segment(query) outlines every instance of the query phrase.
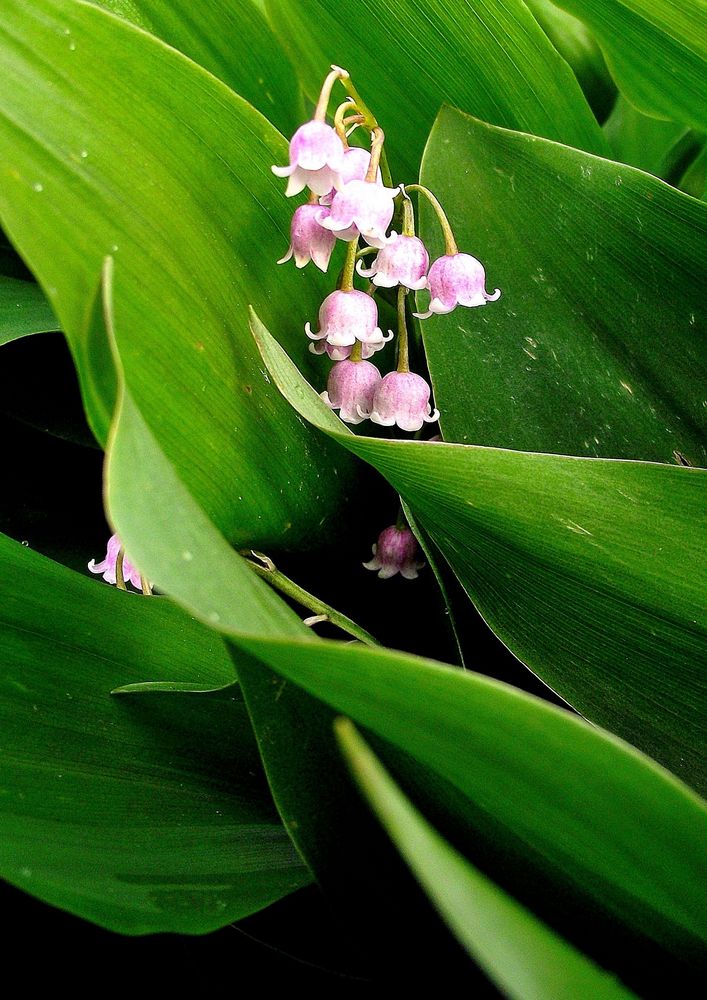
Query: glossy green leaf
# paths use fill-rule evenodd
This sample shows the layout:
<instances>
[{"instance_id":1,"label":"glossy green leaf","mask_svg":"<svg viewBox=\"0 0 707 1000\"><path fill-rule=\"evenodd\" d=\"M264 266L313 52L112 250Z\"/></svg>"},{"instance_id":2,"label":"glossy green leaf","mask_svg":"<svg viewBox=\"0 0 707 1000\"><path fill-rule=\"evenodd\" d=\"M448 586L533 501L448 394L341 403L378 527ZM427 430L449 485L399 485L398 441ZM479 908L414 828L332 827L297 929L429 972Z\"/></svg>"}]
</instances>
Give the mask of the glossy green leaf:
<instances>
[{"instance_id":1,"label":"glossy green leaf","mask_svg":"<svg viewBox=\"0 0 707 1000\"><path fill-rule=\"evenodd\" d=\"M293 69L262 13L250 0L242 0L236 5L226 0L199 0L198 4L185 0L93 0L99 5L152 33L185 54L220 79L265 115L277 128L286 133L292 133L301 121L301 106Z\"/></svg>"},{"instance_id":2,"label":"glossy green leaf","mask_svg":"<svg viewBox=\"0 0 707 1000\"><path fill-rule=\"evenodd\" d=\"M353 81L386 132L397 181L416 181L422 151L431 125L441 105L448 102L495 124L535 133L600 153L607 147L570 68L556 51L522 2L454 0L396 0L383 6L373 0L363 0L344 9L334 0L312 0L305 5L293 0L275 0L267 5L272 24L300 74L309 97L314 100L331 62L343 66L351 73Z\"/></svg>"},{"instance_id":3,"label":"glossy green leaf","mask_svg":"<svg viewBox=\"0 0 707 1000\"><path fill-rule=\"evenodd\" d=\"M495 129L448 108L438 118L425 154L422 179L444 203L460 247L486 264L488 288L501 287L501 299L482 308L461 308L420 323L446 440L545 452L675 462L681 453L693 465L705 464L706 422L701 392L707 377L704 343L704 286L707 279L707 208L642 172L529 136ZM422 227L434 255L444 252L437 223L425 212ZM429 294L422 292L418 301L427 304Z\"/></svg>"},{"instance_id":4,"label":"glossy green leaf","mask_svg":"<svg viewBox=\"0 0 707 1000\"><path fill-rule=\"evenodd\" d=\"M0 540L2 661L0 720L4 790L0 802L0 872L12 883L49 902L111 929L132 934L165 931L204 933L261 908L309 880L277 818L257 762L250 725L237 689L194 698L176 693L119 699L110 697L110 689L130 681L156 680L216 686L232 682L233 668L221 640L164 599L120 592L66 569L2 536Z\"/></svg>"},{"instance_id":5,"label":"glossy green leaf","mask_svg":"<svg viewBox=\"0 0 707 1000\"><path fill-rule=\"evenodd\" d=\"M686 133L687 129L683 123L658 119L643 114L634 107L624 96L620 94L608 119L604 125L604 132L610 144L614 159L665 178L667 156L677 140Z\"/></svg>"},{"instance_id":6,"label":"glossy green leaf","mask_svg":"<svg viewBox=\"0 0 707 1000\"><path fill-rule=\"evenodd\" d=\"M705 471L657 464L587 459L437 443L378 440L352 435L303 379L256 318L252 326L269 370L285 395L303 416L380 470L411 507L416 519L441 550L487 622L521 660L585 716L626 738L699 788L706 784L701 748L705 702L703 674L707 620L705 613Z\"/></svg>"},{"instance_id":7,"label":"glossy green leaf","mask_svg":"<svg viewBox=\"0 0 707 1000\"><path fill-rule=\"evenodd\" d=\"M31 282L0 275L0 345L30 334L54 331L58 329L58 324L53 312L39 286Z\"/></svg>"},{"instance_id":8,"label":"glossy green leaf","mask_svg":"<svg viewBox=\"0 0 707 1000\"><path fill-rule=\"evenodd\" d=\"M634 105L646 113L690 124L699 129L707 130L707 99L704 83L707 66L707 35L704 30L705 5L702 0L560 0L559 5L586 23L602 46L609 66L619 85Z\"/></svg>"},{"instance_id":9,"label":"glossy green leaf","mask_svg":"<svg viewBox=\"0 0 707 1000\"><path fill-rule=\"evenodd\" d=\"M354 775L381 822L452 931L471 956L476 959L506 996L522 1000L591 1000L634 997L632 993L557 935L477 870L430 825L399 788L378 759L348 720L339 719L336 728L337 736Z\"/></svg>"},{"instance_id":10,"label":"glossy green leaf","mask_svg":"<svg viewBox=\"0 0 707 1000\"><path fill-rule=\"evenodd\" d=\"M291 640L242 640L242 645L271 668L438 773L475 804L479 836L493 836L525 855L531 868L542 871L681 955L690 955L707 926L698 872L703 859L707 810L697 796L661 768L614 737L551 705L487 677L387 650L328 642L313 646Z\"/></svg>"},{"instance_id":11,"label":"glossy green leaf","mask_svg":"<svg viewBox=\"0 0 707 1000\"><path fill-rule=\"evenodd\" d=\"M549 0L526 0L527 5L555 47L571 67L598 120L602 121L610 110L616 96L616 88L607 69L600 47L584 24Z\"/></svg>"},{"instance_id":12,"label":"glossy green leaf","mask_svg":"<svg viewBox=\"0 0 707 1000\"><path fill-rule=\"evenodd\" d=\"M248 331L246 305L257 302L296 356L308 364L307 340L293 316L293 301L303 322L316 315L325 278L274 265L288 243L290 207L269 165L286 160L286 142L255 110L195 64L145 33L89 4L40 0L29 9L21 0L5 4L0 34L0 55L8 82L0 97L0 214L8 232L41 281L69 339L84 388L96 377L87 340L92 298L105 254L116 258L115 306L126 378L163 450L227 538L255 546L297 544L323 516L319 535L333 529L348 471L329 447L314 446L312 433L287 409L264 375ZM92 413L94 426L105 429L104 414Z\"/></svg>"}]
</instances>

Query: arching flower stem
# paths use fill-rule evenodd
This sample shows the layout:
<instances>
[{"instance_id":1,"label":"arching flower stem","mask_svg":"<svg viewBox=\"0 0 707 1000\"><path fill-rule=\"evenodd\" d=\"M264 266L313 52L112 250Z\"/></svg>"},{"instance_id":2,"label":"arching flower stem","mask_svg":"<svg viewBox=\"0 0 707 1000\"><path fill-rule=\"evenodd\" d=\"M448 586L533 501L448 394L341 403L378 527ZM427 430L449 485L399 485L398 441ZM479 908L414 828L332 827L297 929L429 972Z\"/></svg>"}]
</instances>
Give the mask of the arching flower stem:
<instances>
[{"instance_id":1,"label":"arching flower stem","mask_svg":"<svg viewBox=\"0 0 707 1000\"><path fill-rule=\"evenodd\" d=\"M405 190L416 190L424 194L432 206L436 213L445 239L446 255L451 256L456 255L459 251L450 225L446 215L440 203L431 191L422 185L416 184L405 185Z\"/></svg>"},{"instance_id":2,"label":"arching flower stem","mask_svg":"<svg viewBox=\"0 0 707 1000\"><path fill-rule=\"evenodd\" d=\"M323 84L315 111L313 116L313 120L324 122L326 118L327 111L332 89L335 82L340 79L343 82L348 80L349 76L347 71L332 64L331 71L327 76Z\"/></svg>"}]
</instances>

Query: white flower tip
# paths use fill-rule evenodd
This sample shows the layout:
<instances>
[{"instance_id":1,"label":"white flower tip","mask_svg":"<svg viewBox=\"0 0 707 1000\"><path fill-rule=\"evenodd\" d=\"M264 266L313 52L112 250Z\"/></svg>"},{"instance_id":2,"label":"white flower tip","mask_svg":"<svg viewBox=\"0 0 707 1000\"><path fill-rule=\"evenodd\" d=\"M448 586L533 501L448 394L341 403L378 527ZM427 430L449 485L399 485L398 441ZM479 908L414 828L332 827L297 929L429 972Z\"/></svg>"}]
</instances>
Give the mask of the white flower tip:
<instances>
[{"instance_id":1,"label":"white flower tip","mask_svg":"<svg viewBox=\"0 0 707 1000\"><path fill-rule=\"evenodd\" d=\"M495 301L499 299L501 295L501 290L498 288L496 288L493 293L489 294L485 293L485 297L487 301Z\"/></svg>"},{"instance_id":2,"label":"white flower tip","mask_svg":"<svg viewBox=\"0 0 707 1000\"><path fill-rule=\"evenodd\" d=\"M363 266L363 259L360 258L356 264L356 270L358 274L362 277L367 278L372 278L376 273L375 267L371 267L370 269L365 269Z\"/></svg>"},{"instance_id":3,"label":"white flower tip","mask_svg":"<svg viewBox=\"0 0 707 1000\"><path fill-rule=\"evenodd\" d=\"M427 285L427 278L428 277L424 276L415 282L411 282L405 286L411 290L418 291L424 289Z\"/></svg>"},{"instance_id":4,"label":"white flower tip","mask_svg":"<svg viewBox=\"0 0 707 1000\"><path fill-rule=\"evenodd\" d=\"M391 341L393 339L394 335L393 331L389 329L388 332L388 336L383 336L382 341L383 343L387 343Z\"/></svg>"},{"instance_id":5,"label":"white flower tip","mask_svg":"<svg viewBox=\"0 0 707 1000\"><path fill-rule=\"evenodd\" d=\"M359 416L362 420L371 418L371 413L364 410L358 403L356 409ZM375 546L374 551L375 553Z\"/></svg>"},{"instance_id":6,"label":"white flower tip","mask_svg":"<svg viewBox=\"0 0 707 1000\"><path fill-rule=\"evenodd\" d=\"M427 319L433 315L433 311L429 310L423 313L413 312L413 316L421 320Z\"/></svg>"},{"instance_id":7,"label":"white flower tip","mask_svg":"<svg viewBox=\"0 0 707 1000\"><path fill-rule=\"evenodd\" d=\"M288 262L292 258L293 254L293 248L291 244L285 255L276 262L278 264L282 264Z\"/></svg>"},{"instance_id":8,"label":"white flower tip","mask_svg":"<svg viewBox=\"0 0 707 1000\"><path fill-rule=\"evenodd\" d=\"M322 340L326 333L317 332L319 333L313 333L311 330L311 326L309 320L305 325L305 332L308 337L313 340Z\"/></svg>"},{"instance_id":9,"label":"white flower tip","mask_svg":"<svg viewBox=\"0 0 707 1000\"><path fill-rule=\"evenodd\" d=\"M294 168L291 166L281 167L274 165L271 168L272 172L277 176L282 178L289 177L292 172Z\"/></svg>"},{"instance_id":10,"label":"white flower tip","mask_svg":"<svg viewBox=\"0 0 707 1000\"><path fill-rule=\"evenodd\" d=\"M331 401L327 389L319 394L321 399L325 402L327 406L329 406L332 410L335 409L334 405ZM311 349L312 344L309 348Z\"/></svg>"},{"instance_id":11,"label":"white flower tip","mask_svg":"<svg viewBox=\"0 0 707 1000\"><path fill-rule=\"evenodd\" d=\"M437 421L440 415L440 411L435 408L431 413L423 418L427 422L431 423Z\"/></svg>"}]
</instances>

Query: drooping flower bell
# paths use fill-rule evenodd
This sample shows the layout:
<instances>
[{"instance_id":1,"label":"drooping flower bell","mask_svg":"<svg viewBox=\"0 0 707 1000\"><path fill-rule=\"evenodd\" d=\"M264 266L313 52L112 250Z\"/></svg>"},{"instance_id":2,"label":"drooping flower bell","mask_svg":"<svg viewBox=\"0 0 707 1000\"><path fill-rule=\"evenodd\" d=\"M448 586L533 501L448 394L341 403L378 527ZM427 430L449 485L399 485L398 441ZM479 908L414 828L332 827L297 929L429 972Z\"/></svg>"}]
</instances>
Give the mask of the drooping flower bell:
<instances>
[{"instance_id":1,"label":"drooping flower bell","mask_svg":"<svg viewBox=\"0 0 707 1000\"><path fill-rule=\"evenodd\" d=\"M429 400L431 391L427 382L418 374L408 371L394 371L385 376L376 390L370 411L362 411L361 416L368 417L375 423L385 426L396 425L404 431L417 431L427 422L435 422L439 417L439 410L432 410Z\"/></svg>"},{"instance_id":2,"label":"drooping flower bell","mask_svg":"<svg viewBox=\"0 0 707 1000\"><path fill-rule=\"evenodd\" d=\"M389 337L385 338L378 324L378 313L376 304L372 297L361 291L340 289L331 293L324 300L319 310L319 331L312 333L309 321L305 326L305 331L312 340L323 340L335 347L351 347L358 339L365 345L382 345L387 340L392 339L393 333L389 330Z\"/></svg>"},{"instance_id":3,"label":"drooping flower bell","mask_svg":"<svg viewBox=\"0 0 707 1000\"><path fill-rule=\"evenodd\" d=\"M364 418L361 414L360 410L370 410L376 388L381 383L381 376L377 368L368 361L357 361L343 360L334 364L329 375L326 391L321 393L322 399L333 409L339 409L341 420L353 424L359 424Z\"/></svg>"},{"instance_id":4,"label":"drooping flower bell","mask_svg":"<svg viewBox=\"0 0 707 1000\"><path fill-rule=\"evenodd\" d=\"M422 240L415 236L391 234L391 240L380 250L369 269L364 269L360 259L357 265L358 273L363 277L370 278L374 284L380 287L392 287L399 284L409 289L418 290L424 288L428 282L426 276L429 265L429 256Z\"/></svg>"},{"instance_id":5,"label":"drooping flower bell","mask_svg":"<svg viewBox=\"0 0 707 1000\"><path fill-rule=\"evenodd\" d=\"M298 128L290 142L289 148L290 164L286 167L272 166L273 173L280 177L288 177L288 185L285 193L287 197L299 194L307 185L316 195L326 195L334 188L338 189L341 185L340 174L343 164L345 150L341 140L333 128L322 121L311 120Z\"/></svg>"},{"instance_id":6,"label":"drooping flower bell","mask_svg":"<svg viewBox=\"0 0 707 1000\"><path fill-rule=\"evenodd\" d=\"M307 186L317 195L325 195L333 189L341 186L340 172L343 168L345 147L337 132L325 122L328 103L335 80L348 78L348 72L332 65L332 70L325 79L312 120L298 127L289 144L289 165L285 167L272 166L272 172L278 176L289 178L285 196L292 196L299 193Z\"/></svg>"},{"instance_id":7,"label":"drooping flower bell","mask_svg":"<svg viewBox=\"0 0 707 1000\"><path fill-rule=\"evenodd\" d=\"M417 542L411 530L406 526L392 525L382 531L376 544L372 545L373 559L362 564L365 568L374 571L378 571L378 578L387 579L399 572L405 579L416 579L419 571L425 565L424 561L419 559L419 550Z\"/></svg>"},{"instance_id":8,"label":"drooping flower bell","mask_svg":"<svg viewBox=\"0 0 707 1000\"><path fill-rule=\"evenodd\" d=\"M385 246L388 241L386 231L391 222L394 211L394 200L399 188L389 188L374 182L353 180L338 190L332 201L329 214L320 216L318 221L323 227L332 231L341 239L351 240L351 232L361 235L369 245L378 248Z\"/></svg>"},{"instance_id":9,"label":"drooping flower bell","mask_svg":"<svg viewBox=\"0 0 707 1000\"><path fill-rule=\"evenodd\" d=\"M91 573L100 574L107 583L115 585L117 581L117 563L122 544L118 535L114 533L109 539L105 558L99 564L92 559L88 564L88 569ZM124 556L122 566L123 577L126 582L130 582L137 590L143 590L143 581L139 570L129 561L128 557Z\"/></svg>"},{"instance_id":10,"label":"drooping flower bell","mask_svg":"<svg viewBox=\"0 0 707 1000\"><path fill-rule=\"evenodd\" d=\"M322 209L316 204L306 204L298 207L294 212L291 224L291 241L288 251L277 263L281 264L287 262L294 256L296 267L301 269L311 260L321 271L326 272L334 245L336 241L334 234L323 228L316 219Z\"/></svg>"},{"instance_id":11,"label":"drooping flower bell","mask_svg":"<svg viewBox=\"0 0 707 1000\"><path fill-rule=\"evenodd\" d=\"M481 306L500 297L501 291L497 287L492 294L485 291L485 272L482 264L473 256L463 253L454 253L439 258L432 264L427 277L427 285L431 298L427 312L413 314L418 318L425 319L434 314L445 314L450 312L458 305L470 307Z\"/></svg>"}]
</instances>

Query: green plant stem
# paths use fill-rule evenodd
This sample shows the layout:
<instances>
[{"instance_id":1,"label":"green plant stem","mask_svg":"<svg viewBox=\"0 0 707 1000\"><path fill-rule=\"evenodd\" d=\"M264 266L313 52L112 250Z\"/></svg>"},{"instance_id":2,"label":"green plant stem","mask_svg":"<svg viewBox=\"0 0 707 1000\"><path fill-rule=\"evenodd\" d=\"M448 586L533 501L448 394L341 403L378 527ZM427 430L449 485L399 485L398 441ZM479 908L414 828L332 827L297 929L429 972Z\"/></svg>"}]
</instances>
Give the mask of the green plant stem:
<instances>
[{"instance_id":1,"label":"green plant stem","mask_svg":"<svg viewBox=\"0 0 707 1000\"><path fill-rule=\"evenodd\" d=\"M342 84L349 95L353 98L353 102L357 110L364 118L364 123L366 127L372 130L378 127L378 122L375 116L362 99L352 80L348 76L341 79ZM384 185L391 188L394 187L385 149L381 150L380 164L381 174Z\"/></svg>"},{"instance_id":2,"label":"green plant stem","mask_svg":"<svg viewBox=\"0 0 707 1000\"><path fill-rule=\"evenodd\" d=\"M316 108L312 119L318 121L325 121L330 97L333 86L336 81L340 79L343 81L348 79L348 72L332 64L331 71L327 76L322 86Z\"/></svg>"},{"instance_id":3,"label":"green plant stem","mask_svg":"<svg viewBox=\"0 0 707 1000\"><path fill-rule=\"evenodd\" d=\"M342 271L342 275L339 290L347 292L354 290L354 273L358 248L358 237L348 243L346 255Z\"/></svg>"},{"instance_id":4,"label":"green plant stem","mask_svg":"<svg viewBox=\"0 0 707 1000\"><path fill-rule=\"evenodd\" d=\"M376 126L372 132L370 160L365 180L370 183L375 183L377 173L385 140L385 136L383 131L380 127Z\"/></svg>"},{"instance_id":5,"label":"green plant stem","mask_svg":"<svg viewBox=\"0 0 707 1000\"><path fill-rule=\"evenodd\" d=\"M407 195L406 191L402 190L402 235L407 236L415 236L415 232L414 211L411 199Z\"/></svg>"},{"instance_id":6,"label":"green plant stem","mask_svg":"<svg viewBox=\"0 0 707 1000\"><path fill-rule=\"evenodd\" d=\"M362 341L357 339L352 347L351 353L349 357L349 361L358 362L362 360Z\"/></svg>"},{"instance_id":7,"label":"green plant stem","mask_svg":"<svg viewBox=\"0 0 707 1000\"><path fill-rule=\"evenodd\" d=\"M269 557L253 550L242 553L246 562L257 575L268 582L275 589L294 600L317 616L321 615L343 631L369 646L376 646L380 645L373 636L346 616L307 592L279 571Z\"/></svg>"},{"instance_id":8,"label":"green plant stem","mask_svg":"<svg viewBox=\"0 0 707 1000\"><path fill-rule=\"evenodd\" d=\"M422 185L416 184L405 185L405 190L416 190L424 194L436 212L438 219L444 235L446 250L446 255L453 256L459 252L452 230L446 215L440 203L433 193L427 188Z\"/></svg>"},{"instance_id":9,"label":"green plant stem","mask_svg":"<svg viewBox=\"0 0 707 1000\"><path fill-rule=\"evenodd\" d=\"M125 550L121 545L116 560L116 584L117 588L126 591L127 589L124 577L123 565L125 556Z\"/></svg>"},{"instance_id":10,"label":"green plant stem","mask_svg":"<svg viewBox=\"0 0 707 1000\"><path fill-rule=\"evenodd\" d=\"M405 308L407 291L401 284L398 288L397 299L398 335L397 346L398 350L397 355L397 372L409 372L409 344Z\"/></svg>"}]
</instances>

